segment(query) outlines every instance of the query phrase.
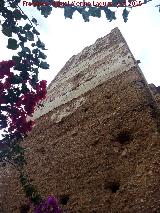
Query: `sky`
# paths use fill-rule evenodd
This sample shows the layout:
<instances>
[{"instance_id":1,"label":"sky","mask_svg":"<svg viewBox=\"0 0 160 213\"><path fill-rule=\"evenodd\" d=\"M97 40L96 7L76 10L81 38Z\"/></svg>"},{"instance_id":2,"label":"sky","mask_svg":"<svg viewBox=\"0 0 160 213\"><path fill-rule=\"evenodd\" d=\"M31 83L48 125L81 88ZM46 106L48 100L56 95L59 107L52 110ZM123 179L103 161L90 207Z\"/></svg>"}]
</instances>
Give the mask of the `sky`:
<instances>
[{"instance_id":1,"label":"sky","mask_svg":"<svg viewBox=\"0 0 160 213\"><path fill-rule=\"evenodd\" d=\"M160 85L160 17L160 13L158 9L155 5L160 4L160 0L153 0L145 5L133 8L129 14L129 18L127 23L124 23L122 16L122 8L115 8L117 20L110 22L105 18L105 14L102 14L101 18L90 17L90 22L84 22L82 16L78 12L74 12L73 19L64 19L64 9L53 8L52 13L48 18L44 18L36 8L27 6L23 7L21 1L20 6L30 18L35 17L38 21L39 25L37 29L41 33L40 38L46 45L47 51L44 53L48 56L47 60L50 65L50 69L40 71L40 80L45 79L49 84L69 59L71 57L82 51L85 47L94 43L97 39L106 35L115 27L119 28L128 44L136 60L142 61L139 65L149 83L153 83L157 86ZM7 41L4 35L0 34L0 41L1 39L0 47L1 49L0 60L10 59L15 51L11 51L6 48Z\"/></svg>"}]
</instances>

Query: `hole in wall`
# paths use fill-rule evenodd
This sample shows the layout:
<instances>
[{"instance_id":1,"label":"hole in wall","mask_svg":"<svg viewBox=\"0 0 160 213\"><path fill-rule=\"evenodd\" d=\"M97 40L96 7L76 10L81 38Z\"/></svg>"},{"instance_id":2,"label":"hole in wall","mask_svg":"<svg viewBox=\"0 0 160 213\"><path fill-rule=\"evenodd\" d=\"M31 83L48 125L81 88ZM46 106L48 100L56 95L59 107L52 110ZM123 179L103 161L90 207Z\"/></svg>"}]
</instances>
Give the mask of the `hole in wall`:
<instances>
[{"instance_id":1,"label":"hole in wall","mask_svg":"<svg viewBox=\"0 0 160 213\"><path fill-rule=\"evenodd\" d=\"M37 151L41 153L41 154L45 154L46 152L46 151L44 147L42 147Z\"/></svg>"},{"instance_id":2,"label":"hole in wall","mask_svg":"<svg viewBox=\"0 0 160 213\"><path fill-rule=\"evenodd\" d=\"M20 209L20 213L28 213L30 209L30 206L26 204L25 204L21 206Z\"/></svg>"},{"instance_id":3,"label":"hole in wall","mask_svg":"<svg viewBox=\"0 0 160 213\"><path fill-rule=\"evenodd\" d=\"M72 135L74 138L78 133L77 132L73 132Z\"/></svg>"},{"instance_id":4,"label":"hole in wall","mask_svg":"<svg viewBox=\"0 0 160 213\"><path fill-rule=\"evenodd\" d=\"M88 108L86 107L82 110L85 112L89 111L88 110Z\"/></svg>"},{"instance_id":5,"label":"hole in wall","mask_svg":"<svg viewBox=\"0 0 160 213\"><path fill-rule=\"evenodd\" d=\"M60 204L64 205L68 205L67 204L69 200L69 195L62 195L60 198Z\"/></svg>"},{"instance_id":6,"label":"hole in wall","mask_svg":"<svg viewBox=\"0 0 160 213\"><path fill-rule=\"evenodd\" d=\"M116 182L111 182L106 185L105 188L105 189L109 189L112 193L116 193L119 189L120 187L120 183L115 181Z\"/></svg>"},{"instance_id":7,"label":"hole in wall","mask_svg":"<svg viewBox=\"0 0 160 213\"><path fill-rule=\"evenodd\" d=\"M90 145L95 146L100 142L100 139L98 138L94 141L92 141L94 142Z\"/></svg>"},{"instance_id":8,"label":"hole in wall","mask_svg":"<svg viewBox=\"0 0 160 213\"><path fill-rule=\"evenodd\" d=\"M126 144L130 142L131 140L132 142L132 137L130 132L128 131L124 131L122 132L121 132L117 135L116 140L116 141L123 145L124 144Z\"/></svg>"},{"instance_id":9,"label":"hole in wall","mask_svg":"<svg viewBox=\"0 0 160 213\"><path fill-rule=\"evenodd\" d=\"M107 99L109 99L113 96L110 94L106 94L105 97Z\"/></svg>"},{"instance_id":10,"label":"hole in wall","mask_svg":"<svg viewBox=\"0 0 160 213\"><path fill-rule=\"evenodd\" d=\"M113 182L112 184L111 182L110 188L112 192L112 193L116 193L119 189L120 185L118 182Z\"/></svg>"}]
</instances>

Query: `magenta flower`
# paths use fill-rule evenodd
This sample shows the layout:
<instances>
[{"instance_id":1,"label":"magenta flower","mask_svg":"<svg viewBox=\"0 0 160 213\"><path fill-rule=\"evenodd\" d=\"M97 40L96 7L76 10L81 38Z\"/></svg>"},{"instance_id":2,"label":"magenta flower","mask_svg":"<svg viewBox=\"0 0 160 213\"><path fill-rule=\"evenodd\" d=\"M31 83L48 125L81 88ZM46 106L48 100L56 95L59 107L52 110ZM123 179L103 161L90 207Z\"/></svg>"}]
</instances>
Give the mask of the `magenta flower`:
<instances>
[{"instance_id":1,"label":"magenta flower","mask_svg":"<svg viewBox=\"0 0 160 213\"><path fill-rule=\"evenodd\" d=\"M49 196L46 201L45 199L40 205L36 207L35 212L36 213L61 213L61 211L58 205L58 203L55 197L51 196Z\"/></svg>"}]
</instances>

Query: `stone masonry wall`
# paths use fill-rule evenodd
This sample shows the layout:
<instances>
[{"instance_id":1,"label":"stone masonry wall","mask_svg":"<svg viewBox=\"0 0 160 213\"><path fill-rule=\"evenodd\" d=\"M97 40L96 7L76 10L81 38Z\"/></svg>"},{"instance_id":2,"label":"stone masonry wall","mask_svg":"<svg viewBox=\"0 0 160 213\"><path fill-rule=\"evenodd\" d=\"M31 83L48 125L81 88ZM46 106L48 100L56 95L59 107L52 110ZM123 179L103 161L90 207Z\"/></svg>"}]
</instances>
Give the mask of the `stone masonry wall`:
<instances>
[{"instance_id":1,"label":"stone masonry wall","mask_svg":"<svg viewBox=\"0 0 160 213\"><path fill-rule=\"evenodd\" d=\"M136 213L158 213L160 210L160 192L159 188L160 180L160 131L158 118L159 114L157 103L141 71L131 53L123 37L117 28L108 35L70 59L51 84L48 89L48 97L36 111L34 115L37 123L33 130L25 140L26 156L28 163L26 170L31 179L43 196L54 195L57 197L64 212L71 213ZM21 205L25 204L25 198L16 178L17 172L9 167L0 175L3 182L1 198L3 213L18 213ZM108 52L109 47L111 50L111 56L107 61ZM87 51L93 49L92 55L88 56ZM91 65L92 61L95 61L95 65Z\"/></svg>"},{"instance_id":2,"label":"stone masonry wall","mask_svg":"<svg viewBox=\"0 0 160 213\"><path fill-rule=\"evenodd\" d=\"M58 107L61 105L66 103L93 89L100 84L113 77L123 72L128 70L136 64L135 60L118 28L115 28L111 33L102 38L97 40L94 44L90 46L85 48L82 52L71 58L62 69L51 83L48 88L48 93L47 98L44 102L44 106L39 109L39 107L34 114L34 118L37 118Z\"/></svg>"}]
</instances>

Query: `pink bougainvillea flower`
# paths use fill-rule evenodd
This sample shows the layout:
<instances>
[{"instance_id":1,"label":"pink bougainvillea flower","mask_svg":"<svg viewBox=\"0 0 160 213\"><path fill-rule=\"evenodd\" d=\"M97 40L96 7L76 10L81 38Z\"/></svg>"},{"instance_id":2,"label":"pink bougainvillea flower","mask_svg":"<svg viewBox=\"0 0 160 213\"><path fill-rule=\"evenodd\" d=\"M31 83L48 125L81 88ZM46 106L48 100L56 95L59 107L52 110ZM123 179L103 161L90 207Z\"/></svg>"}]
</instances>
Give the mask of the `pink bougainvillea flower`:
<instances>
[{"instance_id":1,"label":"pink bougainvillea flower","mask_svg":"<svg viewBox=\"0 0 160 213\"><path fill-rule=\"evenodd\" d=\"M45 199L38 207L37 206L34 213L61 213L61 211L58 205L58 203L55 197L51 196L49 196L46 201Z\"/></svg>"}]
</instances>

